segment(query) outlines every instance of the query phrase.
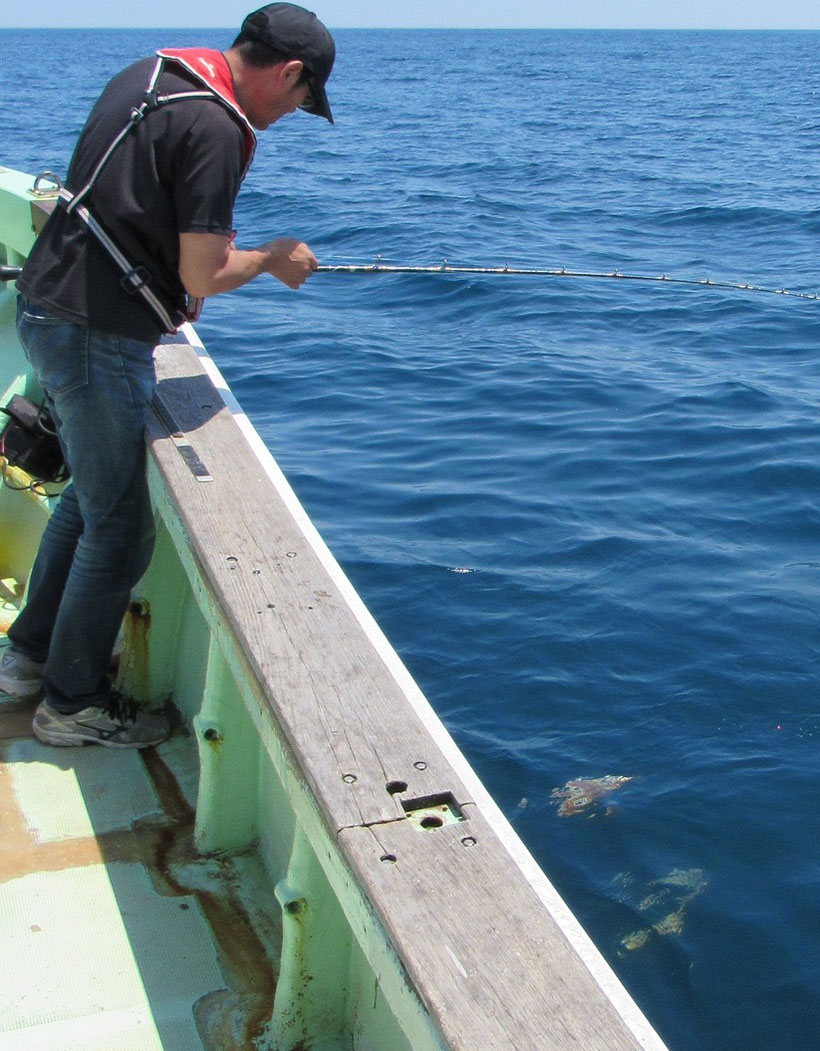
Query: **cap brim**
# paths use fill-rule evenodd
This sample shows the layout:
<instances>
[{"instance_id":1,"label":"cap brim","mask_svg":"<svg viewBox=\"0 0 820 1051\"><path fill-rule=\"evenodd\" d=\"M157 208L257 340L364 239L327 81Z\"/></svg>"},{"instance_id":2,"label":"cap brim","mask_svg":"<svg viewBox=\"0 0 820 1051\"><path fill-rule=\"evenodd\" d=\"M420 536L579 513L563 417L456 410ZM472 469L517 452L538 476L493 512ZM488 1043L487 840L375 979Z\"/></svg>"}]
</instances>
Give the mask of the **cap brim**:
<instances>
[{"instance_id":1,"label":"cap brim","mask_svg":"<svg viewBox=\"0 0 820 1051\"><path fill-rule=\"evenodd\" d=\"M303 105L300 108L307 113L325 118L332 124L334 123L332 113L326 91L324 86L313 77L308 80L310 94Z\"/></svg>"}]
</instances>

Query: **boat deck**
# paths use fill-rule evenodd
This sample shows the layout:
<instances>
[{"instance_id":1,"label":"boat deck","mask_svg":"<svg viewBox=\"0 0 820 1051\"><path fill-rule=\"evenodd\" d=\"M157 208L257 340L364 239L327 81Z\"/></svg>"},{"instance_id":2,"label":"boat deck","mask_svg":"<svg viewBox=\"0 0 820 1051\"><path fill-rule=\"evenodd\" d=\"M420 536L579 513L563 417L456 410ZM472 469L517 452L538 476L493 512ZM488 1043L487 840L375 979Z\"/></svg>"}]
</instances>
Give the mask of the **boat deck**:
<instances>
[{"instance_id":1,"label":"boat deck","mask_svg":"<svg viewBox=\"0 0 820 1051\"><path fill-rule=\"evenodd\" d=\"M266 883L260 863L252 852L219 859L198 854L192 842L198 773L196 745L181 729L162 746L141 752L87 747L56 749L38 743L29 730L35 701L0 706L0 913L3 917L4 950L0 958L0 1051L30 1051L59 1046L60 1051L189 1051L245 1049L272 1013L275 984L271 961L281 938L279 908L265 910L269 896L255 891Z\"/></svg>"}]
</instances>

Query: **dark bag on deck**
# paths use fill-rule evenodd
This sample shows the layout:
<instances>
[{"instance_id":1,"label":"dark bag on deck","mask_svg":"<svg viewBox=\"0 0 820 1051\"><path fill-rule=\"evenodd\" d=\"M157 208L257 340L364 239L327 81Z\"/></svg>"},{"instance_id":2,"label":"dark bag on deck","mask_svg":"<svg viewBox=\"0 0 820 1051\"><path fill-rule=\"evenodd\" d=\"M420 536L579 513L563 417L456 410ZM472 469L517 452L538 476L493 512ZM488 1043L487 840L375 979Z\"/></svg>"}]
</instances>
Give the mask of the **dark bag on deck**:
<instances>
[{"instance_id":1,"label":"dark bag on deck","mask_svg":"<svg viewBox=\"0 0 820 1051\"><path fill-rule=\"evenodd\" d=\"M0 455L8 461L9 465L19 467L38 482L64 482L70 477L70 471L65 463L52 418L48 409L20 395L14 395L6 407L0 407L0 411L11 418L0 436Z\"/></svg>"}]
</instances>

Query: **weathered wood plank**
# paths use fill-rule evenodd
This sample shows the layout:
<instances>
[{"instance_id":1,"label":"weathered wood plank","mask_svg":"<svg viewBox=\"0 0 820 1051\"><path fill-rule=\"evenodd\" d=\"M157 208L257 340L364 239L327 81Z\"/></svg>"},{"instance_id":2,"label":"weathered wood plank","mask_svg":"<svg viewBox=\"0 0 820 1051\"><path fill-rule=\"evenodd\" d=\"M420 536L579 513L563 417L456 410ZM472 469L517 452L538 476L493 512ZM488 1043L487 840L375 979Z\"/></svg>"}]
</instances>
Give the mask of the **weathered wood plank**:
<instances>
[{"instance_id":1,"label":"weathered wood plank","mask_svg":"<svg viewBox=\"0 0 820 1051\"><path fill-rule=\"evenodd\" d=\"M161 379L158 392L213 475L214 482L200 483L190 473L158 420L150 427L155 457L169 485L197 556L217 591L220 608L245 646L256 675L269 687L269 699L292 747L305 758L305 766L334 831L351 825L395 819L404 813L386 785L403 781L414 797L449 791L463 804L471 795L444 762L427 728L407 704L399 684L378 656L310 545L297 529L225 407L214 410L215 392L190 351L185 368L195 374L180 375L181 352L175 348L172 356L166 351L158 370L166 377L171 356L177 367L172 379Z\"/></svg>"},{"instance_id":2,"label":"weathered wood plank","mask_svg":"<svg viewBox=\"0 0 820 1051\"><path fill-rule=\"evenodd\" d=\"M585 965L511 860L498 846L494 833L475 806L467 806L463 822L421 832L408 821L343 831L339 838L361 881L366 884L381 920L395 944L401 946L402 961L451 1048L474 1051L479 1048L560 1051L573 1048L625 1051L637 1047L634 1036L612 1005L593 985Z\"/></svg>"}]
</instances>

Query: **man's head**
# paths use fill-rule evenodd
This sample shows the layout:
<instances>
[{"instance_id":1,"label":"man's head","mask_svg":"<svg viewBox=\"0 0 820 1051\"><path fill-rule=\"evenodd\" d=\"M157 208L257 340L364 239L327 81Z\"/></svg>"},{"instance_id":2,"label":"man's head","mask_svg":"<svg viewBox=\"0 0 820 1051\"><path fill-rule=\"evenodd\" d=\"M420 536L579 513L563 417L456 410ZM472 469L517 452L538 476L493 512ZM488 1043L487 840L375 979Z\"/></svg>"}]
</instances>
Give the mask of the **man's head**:
<instances>
[{"instance_id":1,"label":"man's head","mask_svg":"<svg viewBox=\"0 0 820 1051\"><path fill-rule=\"evenodd\" d=\"M335 44L329 32L313 13L291 3L272 3L248 15L243 22L239 33L230 51L241 60L248 87L267 70L277 80L269 85L271 90L289 91L289 99L298 101L282 112L289 112L296 108L324 117L333 124L333 119L325 87L335 61ZM277 119L267 120L267 116L259 116L259 126L263 127ZM243 85L237 84L240 94ZM283 97L283 104L289 100Z\"/></svg>"}]
</instances>

